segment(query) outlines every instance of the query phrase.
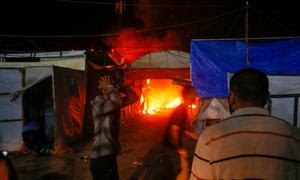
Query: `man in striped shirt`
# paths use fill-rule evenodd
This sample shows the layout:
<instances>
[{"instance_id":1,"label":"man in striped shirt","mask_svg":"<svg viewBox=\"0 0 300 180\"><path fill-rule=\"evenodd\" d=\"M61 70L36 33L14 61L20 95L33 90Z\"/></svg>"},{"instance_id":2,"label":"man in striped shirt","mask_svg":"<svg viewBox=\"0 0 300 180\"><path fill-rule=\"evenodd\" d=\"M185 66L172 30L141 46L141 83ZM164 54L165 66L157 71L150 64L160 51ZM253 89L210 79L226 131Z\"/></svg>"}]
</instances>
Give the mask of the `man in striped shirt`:
<instances>
[{"instance_id":1,"label":"man in striped shirt","mask_svg":"<svg viewBox=\"0 0 300 180\"><path fill-rule=\"evenodd\" d=\"M91 156L91 160L90 169L94 180L118 180L117 156L120 150L119 134L120 124L120 109L137 101L139 97L127 86L123 86L122 88L118 88L112 84L110 76L104 76L100 78L98 88L102 93L96 97L91 103L93 107L94 134L94 138ZM123 97L119 96L121 92L126 96Z\"/></svg>"},{"instance_id":2,"label":"man in striped shirt","mask_svg":"<svg viewBox=\"0 0 300 180\"><path fill-rule=\"evenodd\" d=\"M269 85L267 76L263 73L254 69L250 68L241 70L234 75L230 81L230 91L228 99L232 116L218 124L208 127L199 137L194 156L190 179L267 179L300 179L300 130L283 120L270 116L268 112L264 108L267 102L269 95Z\"/></svg>"}]
</instances>

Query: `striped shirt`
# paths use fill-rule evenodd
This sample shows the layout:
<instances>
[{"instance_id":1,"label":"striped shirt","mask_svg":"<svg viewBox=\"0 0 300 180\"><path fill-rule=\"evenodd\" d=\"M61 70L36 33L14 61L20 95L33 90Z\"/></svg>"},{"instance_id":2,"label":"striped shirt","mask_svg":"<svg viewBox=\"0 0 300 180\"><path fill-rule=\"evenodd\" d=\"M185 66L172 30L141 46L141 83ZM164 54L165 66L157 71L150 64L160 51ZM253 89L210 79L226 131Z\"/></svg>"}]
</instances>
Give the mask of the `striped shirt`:
<instances>
[{"instance_id":1,"label":"striped shirt","mask_svg":"<svg viewBox=\"0 0 300 180\"><path fill-rule=\"evenodd\" d=\"M117 89L112 86L109 86L107 91L109 96L109 100L104 100L103 96L96 96L94 100L91 103L93 107L94 134L94 138L92 150L91 158L98 158L102 156L113 154L117 154L120 149L119 137L120 119L120 109L122 105L122 100Z\"/></svg>"},{"instance_id":2,"label":"striped shirt","mask_svg":"<svg viewBox=\"0 0 300 180\"><path fill-rule=\"evenodd\" d=\"M269 116L265 109L252 107L240 109L234 112L231 117L217 124L207 128L200 136L195 151L191 173L190 180L205 179L291 179L295 180L300 178L300 133L299 129L284 121L274 117Z\"/></svg>"}]
</instances>

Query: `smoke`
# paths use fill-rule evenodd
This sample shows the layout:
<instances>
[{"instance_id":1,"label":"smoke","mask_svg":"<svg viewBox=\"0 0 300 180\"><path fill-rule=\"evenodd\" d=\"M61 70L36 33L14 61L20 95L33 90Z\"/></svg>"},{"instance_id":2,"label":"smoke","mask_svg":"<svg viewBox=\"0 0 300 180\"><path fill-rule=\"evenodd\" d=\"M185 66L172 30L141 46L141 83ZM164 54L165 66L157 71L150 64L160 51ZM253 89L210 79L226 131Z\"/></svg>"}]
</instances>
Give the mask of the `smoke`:
<instances>
[{"instance_id":1,"label":"smoke","mask_svg":"<svg viewBox=\"0 0 300 180\"><path fill-rule=\"evenodd\" d=\"M111 37L105 38L105 43L111 48L108 53L110 57L114 59L118 63L123 63L125 62L130 63L142 56L149 53L157 51L166 50L170 49L175 50L179 49L180 45L180 40L177 32L170 30L152 30L141 32L140 30L148 29L152 29L162 25L159 18L163 13L163 9L157 9L149 7L143 5L154 3L153 0L139 0L139 5L135 10L135 14L136 18L140 20L144 25L140 28L136 28L132 27L120 29L118 36Z\"/></svg>"},{"instance_id":2,"label":"smoke","mask_svg":"<svg viewBox=\"0 0 300 180\"><path fill-rule=\"evenodd\" d=\"M136 17L140 19L143 23L144 24L144 28L150 28L156 25L157 23L157 17L159 16L160 12L158 9L149 8L149 7L143 5L151 4L151 0L139 0L139 5L137 10L135 14L136 14Z\"/></svg>"},{"instance_id":3,"label":"smoke","mask_svg":"<svg viewBox=\"0 0 300 180\"><path fill-rule=\"evenodd\" d=\"M177 34L172 31L167 31L162 38L155 35L151 35L139 33L135 33L137 29L133 28L127 28L129 29L124 29L120 31L120 35L116 38L111 38L106 40L106 43L110 45L111 49L109 54L112 58L120 63L124 63L125 62L130 63L142 56L149 53L157 51L172 49L177 49L180 45L177 36Z\"/></svg>"}]
</instances>

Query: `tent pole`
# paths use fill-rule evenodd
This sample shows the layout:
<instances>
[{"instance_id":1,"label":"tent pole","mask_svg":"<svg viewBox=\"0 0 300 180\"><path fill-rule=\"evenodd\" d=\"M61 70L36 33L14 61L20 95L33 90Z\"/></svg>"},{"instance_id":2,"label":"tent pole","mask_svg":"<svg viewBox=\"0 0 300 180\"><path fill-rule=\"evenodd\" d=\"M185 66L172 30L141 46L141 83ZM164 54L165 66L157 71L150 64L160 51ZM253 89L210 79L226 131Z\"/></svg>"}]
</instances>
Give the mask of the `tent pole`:
<instances>
[{"instance_id":1,"label":"tent pole","mask_svg":"<svg viewBox=\"0 0 300 180\"><path fill-rule=\"evenodd\" d=\"M248 0L246 1L245 10L246 8L245 22L245 33L246 49L246 58L247 66L251 65L250 64L249 57L249 46L248 31L248 27L249 29L248 24L248 14L249 4Z\"/></svg>"},{"instance_id":2,"label":"tent pole","mask_svg":"<svg viewBox=\"0 0 300 180\"><path fill-rule=\"evenodd\" d=\"M293 125L297 127L298 117L298 104L299 100L298 99L300 98L296 97L295 96L294 105L294 114Z\"/></svg>"}]
</instances>

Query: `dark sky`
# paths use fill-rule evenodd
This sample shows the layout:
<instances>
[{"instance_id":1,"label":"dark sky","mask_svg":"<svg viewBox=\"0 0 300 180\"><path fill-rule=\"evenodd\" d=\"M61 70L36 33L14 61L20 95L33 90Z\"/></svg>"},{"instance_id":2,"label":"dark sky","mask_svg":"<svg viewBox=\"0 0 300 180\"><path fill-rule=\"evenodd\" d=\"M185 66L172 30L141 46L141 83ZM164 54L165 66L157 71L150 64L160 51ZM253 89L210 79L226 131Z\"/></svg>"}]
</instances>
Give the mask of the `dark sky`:
<instances>
[{"instance_id":1,"label":"dark sky","mask_svg":"<svg viewBox=\"0 0 300 180\"><path fill-rule=\"evenodd\" d=\"M148 34L152 34L160 35L169 30L175 31L179 36L181 40L183 49L187 49L192 38L233 38L244 37L245 33L245 11L243 7L245 1L241 0L151 0L126 0L127 5L125 14L120 18L115 12L114 5L115 1L110 1L106 0L98 1L94 0L88 2L104 2L108 4L86 3L76 3L61 1L41 1L10 1L7 3L1 2L1 6L0 51L31 51L85 49L93 48L98 49L105 49L105 44L102 37L52 37L50 36L90 35L112 33L117 32L121 29L134 27L138 30L143 29L151 29L159 27L166 27L161 29L147 32ZM271 1L250 1L249 16L249 37L263 37L296 36L300 36L300 22L299 24L300 11L294 1L280 1L275 3ZM32 36L48 36L46 37L30 37Z\"/></svg>"}]
</instances>

